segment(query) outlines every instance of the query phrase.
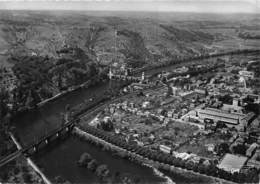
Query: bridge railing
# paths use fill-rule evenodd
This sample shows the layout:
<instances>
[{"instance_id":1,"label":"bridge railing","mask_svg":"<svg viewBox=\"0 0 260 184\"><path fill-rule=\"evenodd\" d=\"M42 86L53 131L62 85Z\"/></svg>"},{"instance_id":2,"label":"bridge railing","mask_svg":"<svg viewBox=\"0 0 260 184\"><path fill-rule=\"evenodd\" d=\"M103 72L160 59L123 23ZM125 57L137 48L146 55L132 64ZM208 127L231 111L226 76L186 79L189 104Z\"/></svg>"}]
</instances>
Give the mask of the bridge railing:
<instances>
[{"instance_id":1,"label":"bridge railing","mask_svg":"<svg viewBox=\"0 0 260 184\"><path fill-rule=\"evenodd\" d=\"M74 125L77 121L75 120L77 119L73 120L60 127L50 131L47 135L43 135L36 140L38 141L35 141L32 143L28 145L24 148L22 150L23 154L24 153L33 147L39 144L49 138L61 131L62 131L62 130Z\"/></svg>"}]
</instances>

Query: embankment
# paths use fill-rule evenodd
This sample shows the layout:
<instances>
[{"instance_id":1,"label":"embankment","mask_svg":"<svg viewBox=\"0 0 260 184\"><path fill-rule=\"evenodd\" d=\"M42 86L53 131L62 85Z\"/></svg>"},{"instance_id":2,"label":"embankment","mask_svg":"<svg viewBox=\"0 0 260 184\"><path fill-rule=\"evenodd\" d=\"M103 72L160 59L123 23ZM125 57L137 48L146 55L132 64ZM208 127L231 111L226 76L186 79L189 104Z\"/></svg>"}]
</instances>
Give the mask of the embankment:
<instances>
[{"instance_id":1,"label":"embankment","mask_svg":"<svg viewBox=\"0 0 260 184\"><path fill-rule=\"evenodd\" d=\"M97 146L104 147L102 148L106 150L116 154L116 155L141 165L147 166L147 165L159 171L160 169L168 171L174 173L184 173L184 172L192 176L197 177L203 177L212 181L219 181L228 183L232 183L232 182L211 176L210 176L203 174L194 172L194 171L181 168L177 167L157 161L149 159L148 157L145 157L133 151L130 151L125 148L116 145L106 141L87 132L77 127L75 127L72 133L78 137L82 140L89 142ZM169 178L164 177L164 178L169 179Z\"/></svg>"}]
</instances>

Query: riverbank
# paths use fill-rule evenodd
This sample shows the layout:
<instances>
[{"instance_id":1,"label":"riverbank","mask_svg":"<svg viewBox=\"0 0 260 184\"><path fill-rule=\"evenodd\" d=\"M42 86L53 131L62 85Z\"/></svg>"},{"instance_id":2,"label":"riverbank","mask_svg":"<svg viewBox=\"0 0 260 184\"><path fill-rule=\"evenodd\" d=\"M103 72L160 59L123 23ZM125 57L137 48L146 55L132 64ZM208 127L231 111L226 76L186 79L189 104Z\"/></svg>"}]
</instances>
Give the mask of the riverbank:
<instances>
[{"instance_id":1,"label":"riverbank","mask_svg":"<svg viewBox=\"0 0 260 184\"><path fill-rule=\"evenodd\" d=\"M25 106L20 108L15 114L25 113L25 112L33 110L41 107L48 103L54 102L56 100L72 92L79 90L79 89L88 88L94 85L103 81L102 79L97 79L97 77L94 77L81 84L74 86L67 88L69 89L64 90L53 96L49 98L43 100L39 102L33 107Z\"/></svg>"},{"instance_id":2,"label":"riverbank","mask_svg":"<svg viewBox=\"0 0 260 184\"><path fill-rule=\"evenodd\" d=\"M16 159L12 161L3 167L1 169L1 173L0 182L9 183L34 183L47 184L51 184L47 178L40 170L37 166L30 158L26 158L22 155ZM15 138L12 133L9 133L11 139L16 146L18 150L22 149L21 145L19 143Z\"/></svg>"},{"instance_id":3,"label":"riverbank","mask_svg":"<svg viewBox=\"0 0 260 184\"><path fill-rule=\"evenodd\" d=\"M35 171L34 172L33 174L35 178L39 177L40 176L42 180L45 184L51 184L50 180L44 175L38 167L31 159L32 158L27 157L26 160L28 165L32 167L31 168ZM12 133L9 133L11 138L17 147L18 150L21 150L22 148L22 147L18 141L16 139Z\"/></svg>"},{"instance_id":4,"label":"riverbank","mask_svg":"<svg viewBox=\"0 0 260 184\"><path fill-rule=\"evenodd\" d=\"M165 170L178 175L181 174L185 173L185 175L189 175L189 180L191 177L193 181L202 181L205 183L214 183L217 181L219 181L227 183L233 183L228 181L203 174L198 173L185 169L173 166L173 165L166 164L159 161L152 160L147 157L140 155L137 150L137 152L132 151L128 150L124 144L122 144L122 147L120 146L115 145L102 139L91 134L80 128L75 127L73 131L73 134L77 136L81 139L88 142L93 143L97 146L103 147L103 149L108 150L120 157L127 159L141 165L148 165L156 169L161 170L159 169ZM120 140L118 140L119 145L120 144ZM142 152L141 148L139 151ZM203 182L198 182L201 183Z\"/></svg>"},{"instance_id":5,"label":"riverbank","mask_svg":"<svg viewBox=\"0 0 260 184\"><path fill-rule=\"evenodd\" d=\"M125 159L127 158L131 161L142 166L151 168L156 176L163 178L166 182L166 183L173 184L175 183L170 179L170 178L166 176L156 168L147 160L146 160L138 155L137 155L126 150L117 146L107 142L92 135L87 133L80 129L76 127L73 130L72 134L79 138L80 139L87 142L94 143L95 145L99 145L101 147L106 151L108 151L114 154L115 155ZM131 157L132 155L132 159Z\"/></svg>"},{"instance_id":6,"label":"riverbank","mask_svg":"<svg viewBox=\"0 0 260 184\"><path fill-rule=\"evenodd\" d=\"M245 54L243 55L252 54L259 54L260 52L260 50L258 49L245 49L241 50L237 50L226 52L219 53L213 54L208 54L200 56L187 58L172 60L166 61L168 62L161 63L155 64L157 65L142 67L144 68L137 69L133 71L133 74L139 74L142 72L148 72L149 70L160 69L182 63L182 64L190 62L195 61L201 60L214 58L219 57L229 56L240 55Z\"/></svg>"},{"instance_id":7,"label":"riverbank","mask_svg":"<svg viewBox=\"0 0 260 184\"><path fill-rule=\"evenodd\" d=\"M45 104L49 102L51 102L56 99L71 92L72 92L81 88L87 88L91 86L92 85L96 84L96 83L101 81L99 80L100 81L95 81L95 83L91 83L93 79L93 78L79 85L75 86L73 86L69 88L66 90L62 91L54 96L44 100L36 104L38 108L39 107L40 107Z\"/></svg>"}]
</instances>

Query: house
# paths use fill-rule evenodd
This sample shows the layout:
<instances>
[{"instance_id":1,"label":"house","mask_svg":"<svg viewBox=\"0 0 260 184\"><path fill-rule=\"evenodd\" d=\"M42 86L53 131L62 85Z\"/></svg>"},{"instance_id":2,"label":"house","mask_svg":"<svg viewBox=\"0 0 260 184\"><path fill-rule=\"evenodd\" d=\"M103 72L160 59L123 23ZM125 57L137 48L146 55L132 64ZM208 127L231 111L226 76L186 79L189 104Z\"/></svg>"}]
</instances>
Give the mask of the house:
<instances>
[{"instance_id":1,"label":"house","mask_svg":"<svg viewBox=\"0 0 260 184\"><path fill-rule=\"evenodd\" d=\"M250 71L242 70L243 71L239 71L239 74L240 76L252 79L254 78L254 72Z\"/></svg>"},{"instance_id":2,"label":"house","mask_svg":"<svg viewBox=\"0 0 260 184\"><path fill-rule=\"evenodd\" d=\"M204 145L206 146L208 151L213 152L214 152L214 148L215 148L214 144L206 144L208 145Z\"/></svg>"},{"instance_id":3,"label":"house","mask_svg":"<svg viewBox=\"0 0 260 184\"><path fill-rule=\"evenodd\" d=\"M202 88L197 88L196 87L195 92L201 95L206 95L206 90Z\"/></svg>"},{"instance_id":4,"label":"house","mask_svg":"<svg viewBox=\"0 0 260 184\"><path fill-rule=\"evenodd\" d=\"M133 108L135 107L135 104L132 102L130 102L129 105L132 109Z\"/></svg>"},{"instance_id":5,"label":"house","mask_svg":"<svg viewBox=\"0 0 260 184\"><path fill-rule=\"evenodd\" d=\"M138 110L137 113L138 116L141 116L143 114L142 111Z\"/></svg>"},{"instance_id":6,"label":"house","mask_svg":"<svg viewBox=\"0 0 260 184\"><path fill-rule=\"evenodd\" d=\"M110 107L110 110L109 110L112 115L115 111L115 108L114 107Z\"/></svg>"},{"instance_id":7,"label":"house","mask_svg":"<svg viewBox=\"0 0 260 184\"><path fill-rule=\"evenodd\" d=\"M200 162L201 158L200 157L196 155L197 156L194 156L191 158L190 159L192 162L198 164Z\"/></svg>"},{"instance_id":8,"label":"house","mask_svg":"<svg viewBox=\"0 0 260 184\"><path fill-rule=\"evenodd\" d=\"M258 144L256 143L251 144L250 146L246 151L246 156L251 157L254 153L258 146Z\"/></svg>"},{"instance_id":9,"label":"house","mask_svg":"<svg viewBox=\"0 0 260 184\"><path fill-rule=\"evenodd\" d=\"M148 108L150 104L150 102L148 101L146 101L142 103L142 108Z\"/></svg>"},{"instance_id":10,"label":"house","mask_svg":"<svg viewBox=\"0 0 260 184\"><path fill-rule=\"evenodd\" d=\"M161 115L156 117L161 121L165 121L164 120L165 117Z\"/></svg>"},{"instance_id":11,"label":"house","mask_svg":"<svg viewBox=\"0 0 260 184\"><path fill-rule=\"evenodd\" d=\"M168 111L167 113L167 117L170 118L174 117L173 116L173 111Z\"/></svg>"},{"instance_id":12,"label":"house","mask_svg":"<svg viewBox=\"0 0 260 184\"><path fill-rule=\"evenodd\" d=\"M149 111L145 111L144 114L146 117L149 117L150 113Z\"/></svg>"},{"instance_id":13,"label":"house","mask_svg":"<svg viewBox=\"0 0 260 184\"><path fill-rule=\"evenodd\" d=\"M100 123L99 117L98 119L97 117L93 119L89 124L91 126L97 127L98 123L99 125Z\"/></svg>"},{"instance_id":14,"label":"house","mask_svg":"<svg viewBox=\"0 0 260 184\"><path fill-rule=\"evenodd\" d=\"M247 165L248 167L257 168L255 169L260 169L260 161L254 160L255 159L251 159L249 160L248 160Z\"/></svg>"},{"instance_id":15,"label":"house","mask_svg":"<svg viewBox=\"0 0 260 184\"><path fill-rule=\"evenodd\" d=\"M170 147L164 145L160 145L159 147L160 151L164 152L165 153L170 154L172 150Z\"/></svg>"}]
</instances>

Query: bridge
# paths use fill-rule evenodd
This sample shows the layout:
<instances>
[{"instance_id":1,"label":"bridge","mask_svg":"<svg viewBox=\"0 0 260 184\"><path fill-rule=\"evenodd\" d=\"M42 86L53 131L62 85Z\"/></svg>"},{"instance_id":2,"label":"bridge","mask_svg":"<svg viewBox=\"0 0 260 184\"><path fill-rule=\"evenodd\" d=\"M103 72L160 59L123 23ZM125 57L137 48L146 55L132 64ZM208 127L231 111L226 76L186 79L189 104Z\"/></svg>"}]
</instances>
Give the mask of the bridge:
<instances>
[{"instance_id":1,"label":"bridge","mask_svg":"<svg viewBox=\"0 0 260 184\"><path fill-rule=\"evenodd\" d=\"M22 149L18 150L15 152L11 154L0 160L0 167L1 167L10 162L18 157L23 154L26 156L28 156L32 155L38 151L39 149L44 147L49 144L49 143L54 141L65 135L68 135L71 131L77 122L78 120L79 119L75 119L75 120L68 122L60 127L49 132L48 134L38 138L36 141L30 144Z\"/></svg>"},{"instance_id":2,"label":"bridge","mask_svg":"<svg viewBox=\"0 0 260 184\"><path fill-rule=\"evenodd\" d=\"M144 81L145 78L144 73L145 72L142 72L142 76L140 77L134 76L130 76L126 74L122 75L117 74L113 74L111 68L110 69L108 75L109 79L112 80L110 79L119 80L124 80L136 82Z\"/></svg>"},{"instance_id":3,"label":"bridge","mask_svg":"<svg viewBox=\"0 0 260 184\"><path fill-rule=\"evenodd\" d=\"M108 77L111 79L118 80L124 80L138 82L142 80L142 78L140 77L131 76L121 75L113 75Z\"/></svg>"}]
</instances>

